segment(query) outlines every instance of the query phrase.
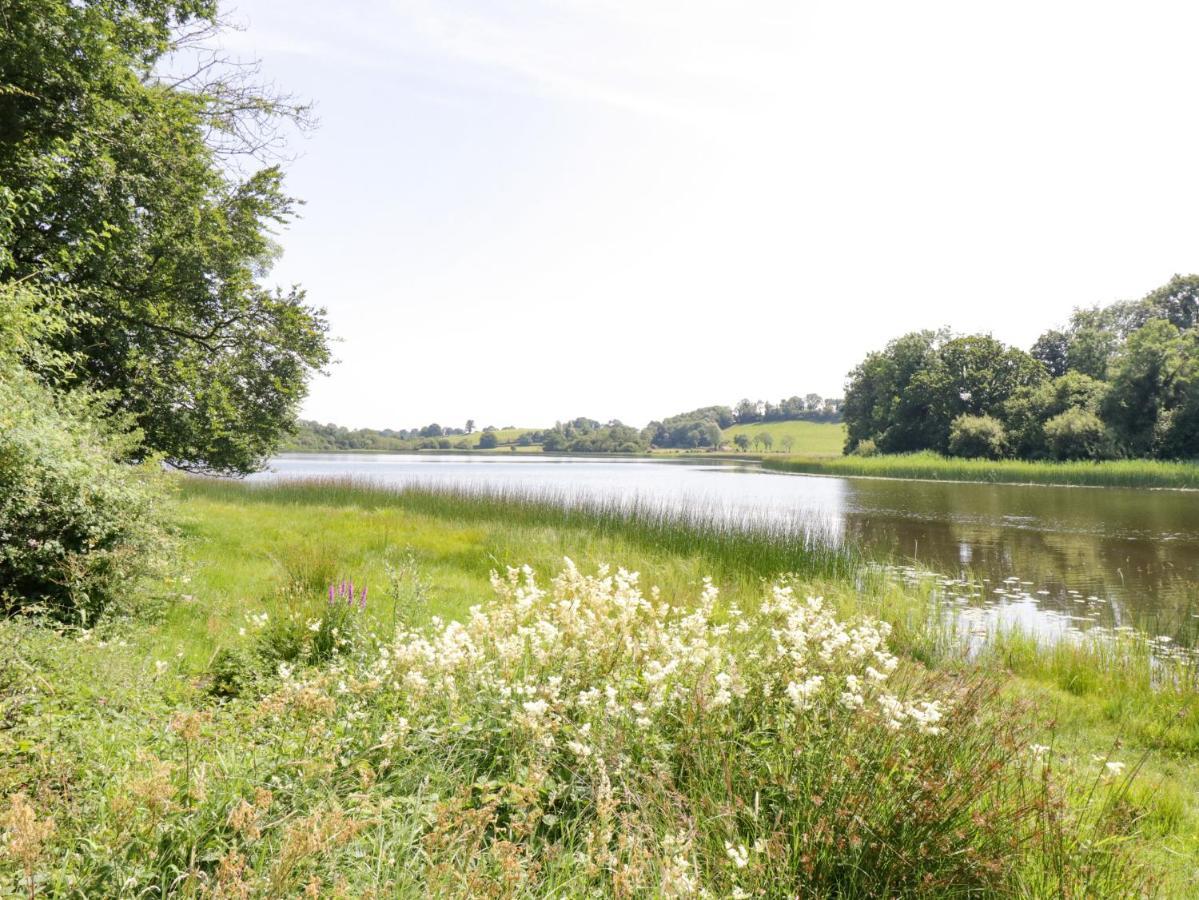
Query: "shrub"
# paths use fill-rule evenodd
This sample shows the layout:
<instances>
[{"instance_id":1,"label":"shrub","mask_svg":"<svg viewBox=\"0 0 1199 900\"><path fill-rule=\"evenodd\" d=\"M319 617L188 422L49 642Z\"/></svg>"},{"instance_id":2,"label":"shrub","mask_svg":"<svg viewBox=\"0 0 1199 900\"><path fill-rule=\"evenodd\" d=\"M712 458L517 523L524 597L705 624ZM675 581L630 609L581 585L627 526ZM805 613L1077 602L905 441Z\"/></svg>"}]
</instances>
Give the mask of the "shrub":
<instances>
[{"instance_id":1,"label":"shrub","mask_svg":"<svg viewBox=\"0 0 1199 900\"><path fill-rule=\"evenodd\" d=\"M1052 457L1059 460L1086 459L1101 459L1110 455L1110 441L1104 423L1094 412L1074 407L1050 419L1043 424L1047 449Z\"/></svg>"},{"instance_id":2,"label":"shrub","mask_svg":"<svg viewBox=\"0 0 1199 900\"><path fill-rule=\"evenodd\" d=\"M871 457L878 454L878 449L875 441L871 439L864 439L858 443L852 452L855 455L861 457Z\"/></svg>"},{"instance_id":3,"label":"shrub","mask_svg":"<svg viewBox=\"0 0 1199 900\"><path fill-rule=\"evenodd\" d=\"M489 431L481 434L477 445L479 449L495 449L498 445L498 440L495 433Z\"/></svg>"},{"instance_id":4,"label":"shrub","mask_svg":"<svg viewBox=\"0 0 1199 900\"><path fill-rule=\"evenodd\" d=\"M264 614L259 618L251 617L251 621L261 629L254 640L256 653L268 671L277 671L280 664L290 667L298 664L321 665L352 652L361 637L361 613L366 609L367 589L364 585L357 591L350 581L333 582L327 586L327 602L316 602L312 591L302 583L293 580L286 583L274 598L275 615Z\"/></svg>"},{"instance_id":5,"label":"shrub","mask_svg":"<svg viewBox=\"0 0 1199 900\"><path fill-rule=\"evenodd\" d=\"M951 455L960 457L996 459L1005 455L1007 448L1006 436L1002 424L992 416L975 416L963 414L954 419L951 425L949 440L949 451Z\"/></svg>"},{"instance_id":6,"label":"shrub","mask_svg":"<svg viewBox=\"0 0 1199 900\"><path fill-rule=\"evenodd\" d=\"M133 446L127 437L104 424L98 402L86 395L57 395L16 364L0 358L0 609L9 612L33 607L47 609L60 619L90 623L133 581L162 558L168 546L164 533L162 475L152 463L136 468L120 461Z\"/></svg>"}]
</instances>

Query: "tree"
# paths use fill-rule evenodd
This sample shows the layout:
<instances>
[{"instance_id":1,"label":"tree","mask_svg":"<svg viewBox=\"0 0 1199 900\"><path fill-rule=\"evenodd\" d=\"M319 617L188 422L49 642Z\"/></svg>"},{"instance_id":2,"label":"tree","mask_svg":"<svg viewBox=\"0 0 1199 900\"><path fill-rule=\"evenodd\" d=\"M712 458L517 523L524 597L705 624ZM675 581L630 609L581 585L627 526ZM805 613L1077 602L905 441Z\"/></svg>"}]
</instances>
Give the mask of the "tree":
<instances>
[{"instance_id":1,"label":"tree","mask_svg":"<svg viewBox=\"0 0 1199 900\"><path fill-rule=\"evenodd\" d=\"M1107 380L1109 364L1118 347L1118 339L1116 334L1100 325L1094 317L1079 312L1075 317L1075 323L1070 332L1066 350L1067 370L1087 375L1098 380Z\"/></svg>"},{"instance_id":2,"label":"tree","mask_svg":"<svg viewBox=\"0 0 1199 900\"><path fill-rule=\"evenodd\" d=\"M735 408L735 419L738 424L747 424L756 422L760 420L762 416L762 405L760 401L755 401L745 398L738 403Z\"/></svg>"},{"instance_id":3,"label":"tree","mask_svg":"<svg viewBox=\"0 0 1199 900\"><path fill-rule=\"evenodd\" d=\"M913 378L932 365L939 347L948 337L945 332L922 331L910 333L892 341L881 351L871 353L850 373L842 409L847 429L846 452L852 452L862 440L873 440L883 452L894 453L925 449L934 445L936 438L929 430L928 410L925 398L910 389Z\"/></svg>"},{"instance_id":4,"label":"tree","mask_svg":"<svg viewBox=\"0 0 1199 900\"><path fill-rule=\"evenodd\" d=\"M744 453L750 448L750 439L748 435L744 433L738 433L733 439L735 446Z\"/></svg>"},{"instance_id":5,"label":"tree","mask_svg":"<svg viewBox=\"0 0 1199 900\"><path fill-rule=\"evenodd\" d=\"M1043 364L1051 377L1058 377L1066 373L1068 365L1068 356L1069 338L1064 332L1057 330L1049 330L1042 334L1033 345L1029 355Z\"/></svg>"},{"instance_id":6,"label":"tree","mask_svg":"<svg viewBox=\"0 0 1199 900\"><path fill-rule=\"evenodd\" d=\"M498 439L494 431L489 431L481 434L477 445L479 449L495 449L498 445Z\"/></svg>"},{"instance_id":7,"label":"tree","mask_svg":"<svg viewBox=\"0 0 1199 900\"><path fill-rule=\"evenodd\" d=\"M1111 426L1123 450L1133 456L1155 455L1162 449L1157 445L1168 441L1167 436L1173 425L1173 414L1176 408L1184 405L1191 381L1190 373L1199 364L1196 333L1183 333L1167 319L1153 319L1131 335L1115 360L1111 386L1104 408L1104 418Z\"/></svg>"},{"instance_id":8,"label":"tree","mask_svg":"<svg viewBox=\"0 0 1199 900\"><path fill-rule=\"evenodd\" d=\"M103 390L112 415L133 417L143 437L133 456L159 454L178 467L237 474L258 468L292 426L309 377L329 363L324 313L308 304L303 289L269 290L259 284L278 252L271 230L290 221L297 202L283 191L281 168L270 160L283 121L306 123L306 108L254 85L252 68L230 67L204 45L221 30L211 0L126 0L122 1L16 0L5 4L0 44L0 278L52 290L69 314L70 326L55 337L56 349L73 357L74 365L52 375L58 388ZM168 79L155 68L169 54L180 57L200 55L194 70Z\"/></svg>"},{"instance_id":9,"label":"tree","mask_svg":"<svg viewBox=\"0 0 1199 900\"><path fill-rule=\"evenodd\" d=\"M793 435L789 434L785 434L781 440L781 445L784 452L789 453L792 451L795 443L795 439Z\"/></svg>"},{"instance_id":10,"label":"tree","mask_svg":"<svg viewBox=\"0 0 1199 900\"><path fill-rule=\"evenodd\" d=\"M1147 295L1142 302L1148 309L1152 317L1165 319L1182 331L1199 327L1199 275L1182 276L1175 274L1167 284Z\"/></svg>"},{"instance_id":11,"label":"tree","mask_svg":"<svg viewBox=\"0 0 1199 900\"><path fill-rule=\"evenodd\" d=\"M823 398L818 394L810 393L805 396L804 400L807 410L813 412L818 411L822 408L823 402Z\"/></svg>"},{"instance_id":12,"label":"tree","mask_svg":"<svg viewBox=\"0 0 1199 900\"><path fill-rule=\"evenodd\" d=\"M774 441L773 435L768 432L763 432L760 436L760 441L766 451L768 452L772 449Z\"/></svg>"},{"instance_id":13,"label":"tree","mask_svg":"<svg viewBox=\"0 0 1199 900\"><path fill-rule=\"evenodd\" d=\"M1004 406L1003 419L1012 451L1018 456L1024 458L1036 458L1050 454L1045 439L1044 425L1050 419L1075 408L1098 416L1108 389L1105 383L1078 372L1068 372L1063 376L1018 389Z\"/></svg>"},{"instance_id":14,"label":"tree","mask_svg":"<svg viewBox=\"0 0 1199 900\"><path fill-rule=\"evenodd\" d=\"M465 424L465 433L468 435L474 432L475 427L475 423L473 419L468 419Z\"/></svg>"}]
</instances>

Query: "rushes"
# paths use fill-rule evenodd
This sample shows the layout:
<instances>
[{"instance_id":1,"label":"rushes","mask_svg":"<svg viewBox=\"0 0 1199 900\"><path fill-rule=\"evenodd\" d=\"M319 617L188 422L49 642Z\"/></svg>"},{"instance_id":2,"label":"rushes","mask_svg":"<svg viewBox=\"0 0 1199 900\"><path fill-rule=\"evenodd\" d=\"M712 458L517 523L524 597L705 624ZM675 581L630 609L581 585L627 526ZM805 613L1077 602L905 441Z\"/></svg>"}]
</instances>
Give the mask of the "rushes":
<instances>
[{"instance_id":1,"label":"rushes","mask_svg":"<svg viewBox=\"0 0 1199 900\"><path fill-rule=\"evenodd\" d=\"M791 520L765 519L750 514L720 515L702 507L682 511L636 497L624 501L591 498L573 493L510 488L480 490L458 485L410 485L391 487L354 478L310 478L271 483L244 483L191 478L182 481L185 494L214 500L305 506L357 506L364 509L399 509L415 514L462 522L496 522L515 527L586 531L591 536L617 538L658 554L702 556L716 574L773 576L786 571L816 578L850 577L860 563L853 551L830 546L817 523L798 518Z\"/></svg>"},{"instance_id":2,"label":"rushes","mask_svg":"<svg viewBox=\"0 0 1199 900\"><path fill-rule=\"evenodd\" d=\"M1151 460L1074 461L1066 462L966 459L947 458L931 452L867 457L848 456L837 458L763 458L762 467L773 470L799 473L1001 483L1033 483L1070 486L1143 487L1199 489L1199 464L1192 462L1174 462Z\"/></svg>"}]
</instances>

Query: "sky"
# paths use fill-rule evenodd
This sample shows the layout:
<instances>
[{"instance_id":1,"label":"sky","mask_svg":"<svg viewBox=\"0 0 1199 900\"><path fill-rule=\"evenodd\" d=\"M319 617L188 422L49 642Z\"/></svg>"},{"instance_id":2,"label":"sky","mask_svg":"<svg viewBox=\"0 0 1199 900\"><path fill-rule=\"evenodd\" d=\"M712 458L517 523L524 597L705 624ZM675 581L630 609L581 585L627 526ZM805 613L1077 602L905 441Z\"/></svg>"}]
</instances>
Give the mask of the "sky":
<instances>
[{"instance_id":1,"label":"sky","mask_svg":"<svg viewBox=\"0 0 1199 900\"><path fill-rule=\"evenodd\" d=\"M482 0L478 2L241 0L229 13L245 29L224 38L234 54L261 57L267 78L316 104L319 128L292 141L287 187L306 202L299 219L278 236L284 253L268 280L305 286L311 303L327 308L338 363L314 380L302 416L352 427L400 428L424 423L541 426L577 416L639 424L699 406L815 393L841 397L846 374L867 353L908 330L945 326L1026 346L1076 308L1142 296L1175 274L1199 271L1199 117L1194 116L1199 3L806 1L802 0Z\"/></svg>"}]
</instances>

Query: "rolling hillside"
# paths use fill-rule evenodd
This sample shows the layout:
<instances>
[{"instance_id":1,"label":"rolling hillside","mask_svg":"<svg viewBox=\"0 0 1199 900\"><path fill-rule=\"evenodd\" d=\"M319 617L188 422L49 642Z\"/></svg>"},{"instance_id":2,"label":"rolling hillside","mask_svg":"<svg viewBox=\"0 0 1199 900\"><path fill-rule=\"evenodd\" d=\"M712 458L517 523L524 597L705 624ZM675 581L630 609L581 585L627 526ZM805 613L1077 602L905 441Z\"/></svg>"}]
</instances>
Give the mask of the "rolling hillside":
<instances>
[{"instance_id":1,"label":"rolling hillside","mask_svg":"<svg viewBox=\"0 0 1199 900\"><path fill-rule=\"evenodd\" d=\"M845 426L841 423L798 421L780 421L733 426L723 430L723 439L731 446L737 434L745 434L750 438L751 444L748 452L766 452L766 448L755 443L755 438L768 433L774 441L768 452L827 457L841 455L845 439ZM787 438L794 442L792 446L784 446Z\"/></svg>"}]
</instances>

